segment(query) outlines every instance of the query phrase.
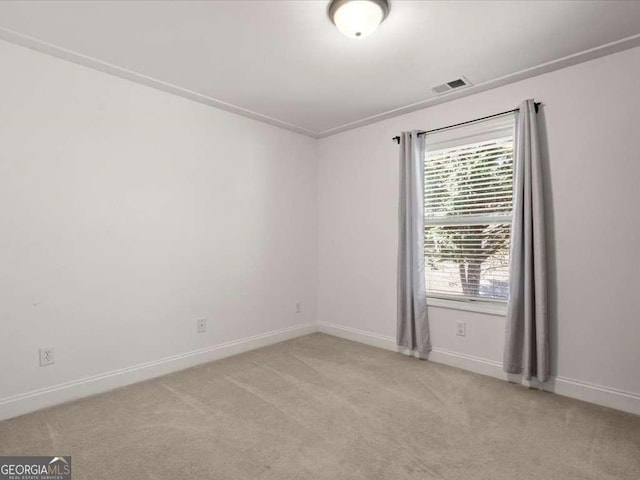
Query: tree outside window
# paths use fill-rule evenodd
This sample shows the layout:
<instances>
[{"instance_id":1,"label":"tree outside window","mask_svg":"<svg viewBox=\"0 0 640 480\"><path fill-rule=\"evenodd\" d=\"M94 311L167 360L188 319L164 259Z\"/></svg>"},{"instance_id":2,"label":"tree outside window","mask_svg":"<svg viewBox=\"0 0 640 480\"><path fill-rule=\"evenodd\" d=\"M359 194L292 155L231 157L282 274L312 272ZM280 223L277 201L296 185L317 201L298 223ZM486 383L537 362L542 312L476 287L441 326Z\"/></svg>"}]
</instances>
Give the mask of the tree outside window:
<instances>
[{"instance_id":1,"label":"tree outside window","mask_svg":"<svg viewBox=\"0 0 640 480\"><path fill-rule=\"evenodd\" d=\"M513 137L506 137L487 141L429 152L425 162L425 256L427 293L432 296L450 296L480 299L507 300L508 286L510 228L512 209L513 161Z\"/></svg>"}]
</instances>

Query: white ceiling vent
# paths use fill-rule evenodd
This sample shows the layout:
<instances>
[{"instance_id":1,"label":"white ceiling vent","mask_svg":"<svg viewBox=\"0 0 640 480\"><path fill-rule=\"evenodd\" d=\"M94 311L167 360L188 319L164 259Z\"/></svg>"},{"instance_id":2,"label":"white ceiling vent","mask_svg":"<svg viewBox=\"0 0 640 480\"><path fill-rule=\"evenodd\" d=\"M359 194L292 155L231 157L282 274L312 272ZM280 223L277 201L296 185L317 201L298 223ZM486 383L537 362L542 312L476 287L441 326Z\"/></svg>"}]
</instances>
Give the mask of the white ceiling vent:
<instances>
[{"instance_id":1,"label":"white ceiling vent","mask_svg":"<svg viewBox=\"0 0 640 480\"><path fill-rule=\"evenodd\" d=\"M470 86L471 84L466 78L461 76L460 78L450 81L440 85L438 85L432 88L433 92L440 95L462 88Z\"/></svg>"}]
</instances>

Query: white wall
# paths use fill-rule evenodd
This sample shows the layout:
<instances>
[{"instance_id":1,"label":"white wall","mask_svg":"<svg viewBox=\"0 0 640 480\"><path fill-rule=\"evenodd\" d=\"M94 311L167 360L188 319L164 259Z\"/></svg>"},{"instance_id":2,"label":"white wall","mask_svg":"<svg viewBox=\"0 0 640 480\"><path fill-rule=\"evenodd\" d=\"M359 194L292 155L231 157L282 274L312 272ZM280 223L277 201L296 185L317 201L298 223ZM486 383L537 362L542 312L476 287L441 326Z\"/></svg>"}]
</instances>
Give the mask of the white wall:
<instances>
[{"instance_id":1,"label":"white wall","mask_svg":"<svg viewBox=\"0 0 640 480\"><path fill-rule=\"evenodd\" d=\"M546 131L546 151L548 241L552 264L551 274L552 368L555 375L575 384L613 392L619 390L630 392L638 408L640 399L640 223L637 211L640 201L640 92L640 47L319 140L319 321L337 325L335 329L385 340L395 338L398 146L390 140L402 130L435 128L514 108L527 97L545 103L539 118ZM502 358L504 317L429 307L433 345L437 353L499 367ZM467 337L455 336L455 319L467 320Z\"/></svg>"},{"instance_id":2,"label":"white wall","mask_svg":"<svg viewBox=\"0 0 640 480\"><path fill-rule=\"evenodd\" d=\"M545 103L541 116L547 136L549 247L554 267L551 277L553 371L557 376L610 393L617 392L640 405L639 351L640 227L635 209L640 204L639 117L640 48L613 55L317 141L0 41L0 418L6 417L316 329L316 291L320 329L392 346L395 334L397 147L390 139L402 130L433 128L512 108L525 98L533 97ZM503 317L430 307L435 358L499 367L503 351ZM38 367L38 346L56 346L56 365ZM201 316L209 319L208 333L197 335L194 321ZM454 320L467 320L467 337L455 336ZM303 313L295 314L295 301L302 301Z\"/></svg>"},{"instance_id":3,"label":"white wall","mask_svg":"<svg viewBox=\"0 0 640 480\"><path fill-rule=\"evenodd\" d=\"M189 352L315 322L317 278L317 181L315 140L0 41L0 302L0 410L32 392ZM39 368L38 347L55 345L56 365ZM208 332L196 334L197 318L208 318ZM302 313L295 314L295 301L302 301ZM69 395L92 393L94 388ZM49 403L69 398L63 394Z\"/></svg>"}]
</instances>

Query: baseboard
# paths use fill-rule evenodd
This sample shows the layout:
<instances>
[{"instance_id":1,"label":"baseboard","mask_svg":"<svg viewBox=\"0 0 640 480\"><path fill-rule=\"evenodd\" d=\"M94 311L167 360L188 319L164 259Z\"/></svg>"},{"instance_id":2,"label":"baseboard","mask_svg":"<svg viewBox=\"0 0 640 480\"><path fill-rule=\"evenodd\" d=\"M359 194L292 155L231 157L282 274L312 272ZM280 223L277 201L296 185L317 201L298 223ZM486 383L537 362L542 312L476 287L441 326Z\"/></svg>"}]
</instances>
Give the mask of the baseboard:
<instances>
[{"instance_id":1,"label":"baseboard","mask_svg":"<svg viewBox=\"0 0 640 480\"><path fill-rule=\"evenodd\" d=\"M0 421L73 400L96 394L191 367L309 334L317 332L317 323L295 326L233 341L152 361L61 384L9 397L0 399Z\"/></svg>"},{"instance_id":2,"label":"baseboard","mask_svg":"<svg viewBox=\"0 0 640 480\"><path fill-rule=\"evenodd\" d=\"M544 389L555 393L561 395L574 398L588 402L638 415L640 415L640 394L625 391L565 377L560 376L551 378L545 385Z\"/></svg>"},{"instance_id":3,"label":"baseboard","mask_svg":"<svg viewBox=\"0 0 640 480\"><path fill-rule=\"evenodd\" d=\"M518 377L506 374L502 369L502 363L492 360L434 347L428 356L428 360L488 376L540 389L595 404L635 414L640 415L640 394L624 391L561 376L553 377L543 384L524 381ZM397 346L394 338L330 323L320 322L318 328L320 332L392 351L397 351L403 353L410 353Z\"/></svg>"},{"instance_id":4,"label":"baseboard","mask_svg":"<svg viewBox=\"0 0 640 480\"><path fill-rule=\"evenodd\" d=\"M177 371L320 331L327 334L384 349L404 353L410 353L396 345L394 338L330 323L323 322L316 324L303 324L165 358L25 393L0 399L0 421L73 400L103 392ZM500 362L434 347L427 358L432 361L500 379L523 384L580 400L640 415L640 394L624 391L561 376L552 378L543 385L532 382L524 382L503 372Z\"/></svg>"},{"instance_id":5,"label":"baseboard","mask_svg":"<svg viewBox=\"0 0 640 480\"><path fill-rule=\"evenodd\" d=\"M319 332L365 344L393 351L399 351L395 341L393 338L361 330L325 322L320 322L318 325Z\"/></svg>"}]
</instances>

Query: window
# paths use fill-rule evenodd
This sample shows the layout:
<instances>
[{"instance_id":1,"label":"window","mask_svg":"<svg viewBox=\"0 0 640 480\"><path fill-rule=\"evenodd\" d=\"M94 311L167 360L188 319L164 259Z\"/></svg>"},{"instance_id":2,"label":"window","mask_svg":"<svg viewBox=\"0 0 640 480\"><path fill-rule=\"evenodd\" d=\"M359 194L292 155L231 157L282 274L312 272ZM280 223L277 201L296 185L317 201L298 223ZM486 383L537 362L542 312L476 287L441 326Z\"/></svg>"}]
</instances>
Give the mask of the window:
<instances>
[{"instance_id":1,"label":"window","mask_svg":"<svg viewBox=\"0 0 640 480\"><path fill-rule=\"evenodd\" d=\"M506 301L508 297L510 228L513 204L513 118L482 133L451 141L428 145L425 163L425 256L427 296L432 297L466 300Z\"/></svg>"}]
</instances>

